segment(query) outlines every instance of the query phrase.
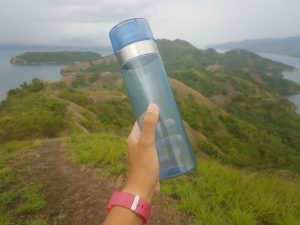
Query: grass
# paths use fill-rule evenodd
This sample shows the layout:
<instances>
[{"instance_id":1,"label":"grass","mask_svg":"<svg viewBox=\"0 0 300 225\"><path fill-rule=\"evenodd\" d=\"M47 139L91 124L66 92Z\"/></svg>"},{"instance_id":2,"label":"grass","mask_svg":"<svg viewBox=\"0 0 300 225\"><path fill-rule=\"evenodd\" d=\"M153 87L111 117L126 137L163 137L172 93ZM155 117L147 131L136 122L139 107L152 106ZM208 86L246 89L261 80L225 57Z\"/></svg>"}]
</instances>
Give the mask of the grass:
<instances>
[{"instance_id":1,"label":"grass","mask_svg":"<svg viewBox=\"0 0 300 225\"><path fill-rule=\"evenodd\" d=\"M38 145L38 142L29 142L31 141L21 142L15 141L6 143L0 146L0 156L1 154L0 163L0 224L3 225L23 224L26 225L42 225L47 224L46 220L41 219L33 220L26 220L27 216L30 217L33 215L39 214L41 210L45 208L47 204L40 194L40 187L37 185L28 183L25 178L16 172L14 166L13 166L15 162L22 153L29 150Z\"/></svg>"},{"instance_id":2,"label":"grass","mask_svg":"<svg viewBox=\"0 0 300 225\"><path fill-rule=\"evenodd\" d=\"M12 224L11 219L9 215L5 213L0 211L0 224L3 225L13 225L13 222Z\"/></svg>"},{"instance_id":3,"label":"grass","mask_svg":"<svg viewBox=\"0 0 300 225\"><path fill-rule=\"evenodd\" d=\"M259 224L282 225L293 225L300 224L300 183L299 179L284 178L271 173L267 174L245 171L236 169L230 166L225 166L215 162L202 162L192 176L187 176L162 182L162 193L177 199L177 205L180 210L195 217L196 224L217 225L225 224L240 225L255 225Z\"/></svg>"},{"instance_id":4,"label":"grass","mask_svg":"<svg viewBox=\"0 0 300 225\"><path fill-rule=\"evenodd\" d=\"M119 174L126 170L125 160L126 162L126 148L125 139L116 135L104 133L98 133L96 134L87 134L75 135L65 139L64 142L64 148L69 152L71 157L74 162L102 169L104 175L112 175Z\"/></svg>"},{"instance_id":5,"label":"grass","mask_svg":"<svg viewBox=\"0 0 300 225\"><path fill-rule=\"evenodd\" d=\"M43 219L36 219L28 221L23 225L48 225L48 222Z\"/></svg>"},{"instance_id":6,"label":"grass","mask_svg":"<svg viewBox=\"0 0 300 225\"><path fill-rule=\"evenodd\" d=\"M47 205L45 200L40 196L39 192L39 188L35 186L31 186L23 189L20 193L19 198L21 199L21 203L18 206L16 210L21 213L28 213L37 212L40 210L45 208L46 206Z\"/></svg>"},{"instance_id":7,"label":"grass","mask_svg":"<svg viewBox=\"0 0 300 225\"><path fill-rule=\"evenodd\" d=\"M3 169L1 173L0 171L0 175L3 174L1 175L9 174L10 167L6 168L5 165L9 164L12 161L22 153L38 145L38 142L26 141L11 141L13 142L9 142L0 145L0 156L1 154L0 161L0 169Z\"/></svg>"},{"instance_id":8,"label":"grass","mask_svg":"<svg viewBox=\"0 0 300 225\"><path fill-rule=\"evenodd\" d=\"M161 182L161 193L170 197L176 199L176 204L179 210L194 217L195 219L195 225L221 225L225 224L236 225L300 225L300 182L299 177L290 173L287 175L281 175L273 171L261 172L238 169L232 166L222 164L216 161L203 161L194 172L189 175ZM125 154L126 156L126 147L124 139L112 134L98 133L99 134L78 135L65 139L64 143L64 147L71 157L76 163L83 164L92 167L100 168L105 174L110 176L123 174L126 169Z\"/></svg>"},{"instance_id":9,"label":"grass","mask_svg":"<svg viewBox=\"0 0 300 225\"><path fill-rule=\"evenodd\" d=\"M15 199L18 197L19 193L19 191L14 188L12 188L0 194L0 205L5 206L3 205L8 205L10 203Z\"/></svg>"}]
</instances>

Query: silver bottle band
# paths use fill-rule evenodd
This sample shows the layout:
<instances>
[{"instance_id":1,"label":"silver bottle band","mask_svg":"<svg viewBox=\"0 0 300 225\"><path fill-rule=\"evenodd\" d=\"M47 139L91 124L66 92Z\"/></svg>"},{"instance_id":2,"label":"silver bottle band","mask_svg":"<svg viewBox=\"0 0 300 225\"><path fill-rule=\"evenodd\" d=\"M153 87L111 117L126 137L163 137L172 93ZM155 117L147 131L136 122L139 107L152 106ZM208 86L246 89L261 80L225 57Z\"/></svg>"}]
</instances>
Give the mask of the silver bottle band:
<instances>
[{"instance_id":1,"label":"silver bottle band","mask_svg":"<svg viewBox=\"0 0 300 225\"><path fill-rule=\"evenodd\" d=\"M151 53L159 53L158 50L157 46L154 40L152 39L148 40L145 40L133 43L122 48L116 55L120 64L121 65L122 65L127 61L138 56Z\"/></svg>"}]
</instances>

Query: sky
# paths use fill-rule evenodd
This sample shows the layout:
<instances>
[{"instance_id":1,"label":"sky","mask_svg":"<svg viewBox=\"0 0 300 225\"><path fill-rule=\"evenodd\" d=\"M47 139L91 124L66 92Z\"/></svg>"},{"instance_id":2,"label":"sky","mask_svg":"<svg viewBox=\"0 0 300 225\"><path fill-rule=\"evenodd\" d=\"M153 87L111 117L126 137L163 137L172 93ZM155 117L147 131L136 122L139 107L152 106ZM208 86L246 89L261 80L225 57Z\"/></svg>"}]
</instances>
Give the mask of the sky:
<instances>
[{"instance_id":1,"label":"sky","mask_svg":"<svg viewBox=\"0 0 300 225\"><path fill-rule=\"evenodd\" d=\"M36 44L57 45L110 46L110 41L108 35L109 30L118 23L129 18L140 17L148 19L152 28L155 38L166 38L172 40L179 38L187 41L200 48L212 44L258 38L295 36L300 34L300 0L128 0L124 1L120 0L0 0L0 44Z\"/></svg>"}]
</instances>

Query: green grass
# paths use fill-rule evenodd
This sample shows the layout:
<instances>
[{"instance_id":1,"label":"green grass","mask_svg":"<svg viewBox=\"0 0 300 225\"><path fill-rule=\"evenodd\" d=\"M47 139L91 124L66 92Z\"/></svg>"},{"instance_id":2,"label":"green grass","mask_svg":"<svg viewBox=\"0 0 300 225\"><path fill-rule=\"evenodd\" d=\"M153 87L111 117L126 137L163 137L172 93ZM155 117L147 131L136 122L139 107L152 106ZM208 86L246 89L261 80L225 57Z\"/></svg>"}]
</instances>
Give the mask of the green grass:
<instances>
[{"instance_id":1,"label":"green grass","mask_svg":"<svg viewBox=\"0 0 300 225\"><path fill-rule=\"evenodd\" d=\"M16 188L12 188L8 190L1 193L0 194L0 205L3 206L7 205L17 198L19 196L19 192Z\"/></svg>"},{"instance_id":2,"label":"green grass","mask_svg":"<svg viewBox=\"0 0 300 225\"><path fill-rule=\"evenodd\" d=\"M9 174L11 169L10 168L6 168L5 165L6 165L13 160L22 153L29 150L38 145L38 142L28 141L11 141L13 142L9 142L0 145L0 156L1 154L0 161L0 171L0 176Z\"/></svg>"},{"instance_id":3,"label":"green grass","mask_svg":"<svg viewBox=\"0 0 300 225\"><path fill-rule=\"evenodd\" d=\"M162 183L162 193L177 199L177 204L179 209L184 212L193 215L197 221L196 224L217 225L227 224L238 225L254 225L258 224L281 225L293 225L300 224L300 179L284 178L274 174L266 174L239 170L229 166L225 166L215 162L202 162L192 176L178 178L166 181Z\"/></svg>"},{"instance_id":4,"label":"green grass","mask_svg":"<svg viewBox=\"0 0 300 225\"><path fill-rule=\"evenodd\" d=\"M118 174L126 170L125 162L127 149L126 148L125 139L116 135L103 133L99 133L97 134L81 135L77 135L69 137L64 140L64 147L68 153L69 152L71 157L74 162L102 169L103 173L107 175L111 175Z\"/></svg>"},{"instance_id":5,"label":"green grass","mask_svg":"<svg viewBox=\"0 0 300 225\"><path fill-rule=\"evenodd\" d=\"M13 174L11 169L7 167L5 167L0 169L0 177L1 181L0 186L0 190L9 184L13 181ZM1 203L1 199L0 197L0 201Z\"/></svg>"},{"instance_id":6,"label":"green grass","mask_svg":"<svg viewBox=\"0 0 300 225\"><path fill-rule=\"evenodd\" d=\"M0 224L3 225L13 225L11 217L6 213L5 212L1 212L1 209L0 212Z\"/></svg>"},{"instance_id":7,"label":"green grass","mask_svg":"<svg viewBox=\"0 0 300 225\"><path fill-rule=\"evenodd\" d=\"M48 225L48 222L46 220L42 219L35 219L33 220L28 221L23 225Z\"/></svg>"},{"instance_id":8,"label":"green grass","mask_svg":"<svg viewBox=\"0 0 300 225\"><path fill-rule=\"evenodd\" d=\"M0 146L0 182L0 225L7 225L20 224L19 217L23 218L21 219L22 224L39 224L43 225L47 223L42 220L38 220L26 221L26 214L34 215L40 213L40 211L46 207L46 201L41 197L40 192L40 187L34 184L28 183L25 178L18 174L13 166L15 162L24 152L29 150L33 148L38 145L38 142L21 142L16 141L12 142L8 142Z\"/></svg>"},{"instance_id":9,"label":"green grass","mask_svg":"<svg viewBox=\"0 0 300 225\"><path fill-rule=\"evenodd\" d=\"M21 191L19 197L21 201L16 210L21 213L33 213L45 208L46 206L47 205L45 200L40 196L39 192L39 188L35 186L30 186L25 188Z\"/></svg>"},{"instance_id":10,"label":"green grass","mask_svg":"<svg viewBox=\"0 0 300 225\"><path fill-rule=\"evenodd\" d=\"M231 225L298 225L300 222L300 179L291 173L283 175L278 172L271 171L265 172L249 171L222 164L216 161L210 161L206 162L202 161L196 170L189 175L161 182L161 193L175 199L179 210L195 218L195 224L216 225L230 224ZM127 164L125 160L126 152L126 146L123 138L110 134L98 133L100 134L78 135L65 139L64 144L64 148L75 162L89 166L99 168L107 175L119 175L125 172Z\"/></svg>"}]
</instances>

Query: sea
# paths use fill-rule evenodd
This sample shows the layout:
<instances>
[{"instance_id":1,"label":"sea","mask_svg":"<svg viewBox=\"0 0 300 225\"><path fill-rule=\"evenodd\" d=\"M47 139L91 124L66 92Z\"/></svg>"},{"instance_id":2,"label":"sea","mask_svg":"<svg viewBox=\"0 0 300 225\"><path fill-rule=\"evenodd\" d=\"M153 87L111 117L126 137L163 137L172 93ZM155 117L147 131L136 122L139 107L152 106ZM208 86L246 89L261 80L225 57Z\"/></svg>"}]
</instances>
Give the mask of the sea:
<instances>
[{"instance_id":1,"label":"sea","mask_svg":"<svg viewBox=\"0 0 300 225\"><path fill-rule=\"evenodd\" d=\"M60 71L66 65L11 65L9 60L13 57L28 51L62 51L66 50L71 51L92 51L97 52L104 56L112 53L109 48L99 48L88 46L37 46L7 45L1 46L0 44L0 102L6 98L6 94L8 90L19 87L22 83L26 82L30 82L34 78L38 78L45 81L57 81L61 79L61 75ZM289 72L284 72L283 74L285 78L293 81L300 84L300 59L298 58L281 55L261 53L258 54L262 56L271 59L271 60L281 62L292 66L296 68L295 71ZM300 94L295 95L287 97L297 107L297 111L300 115Z\"/></svg>"}]
</instances>

